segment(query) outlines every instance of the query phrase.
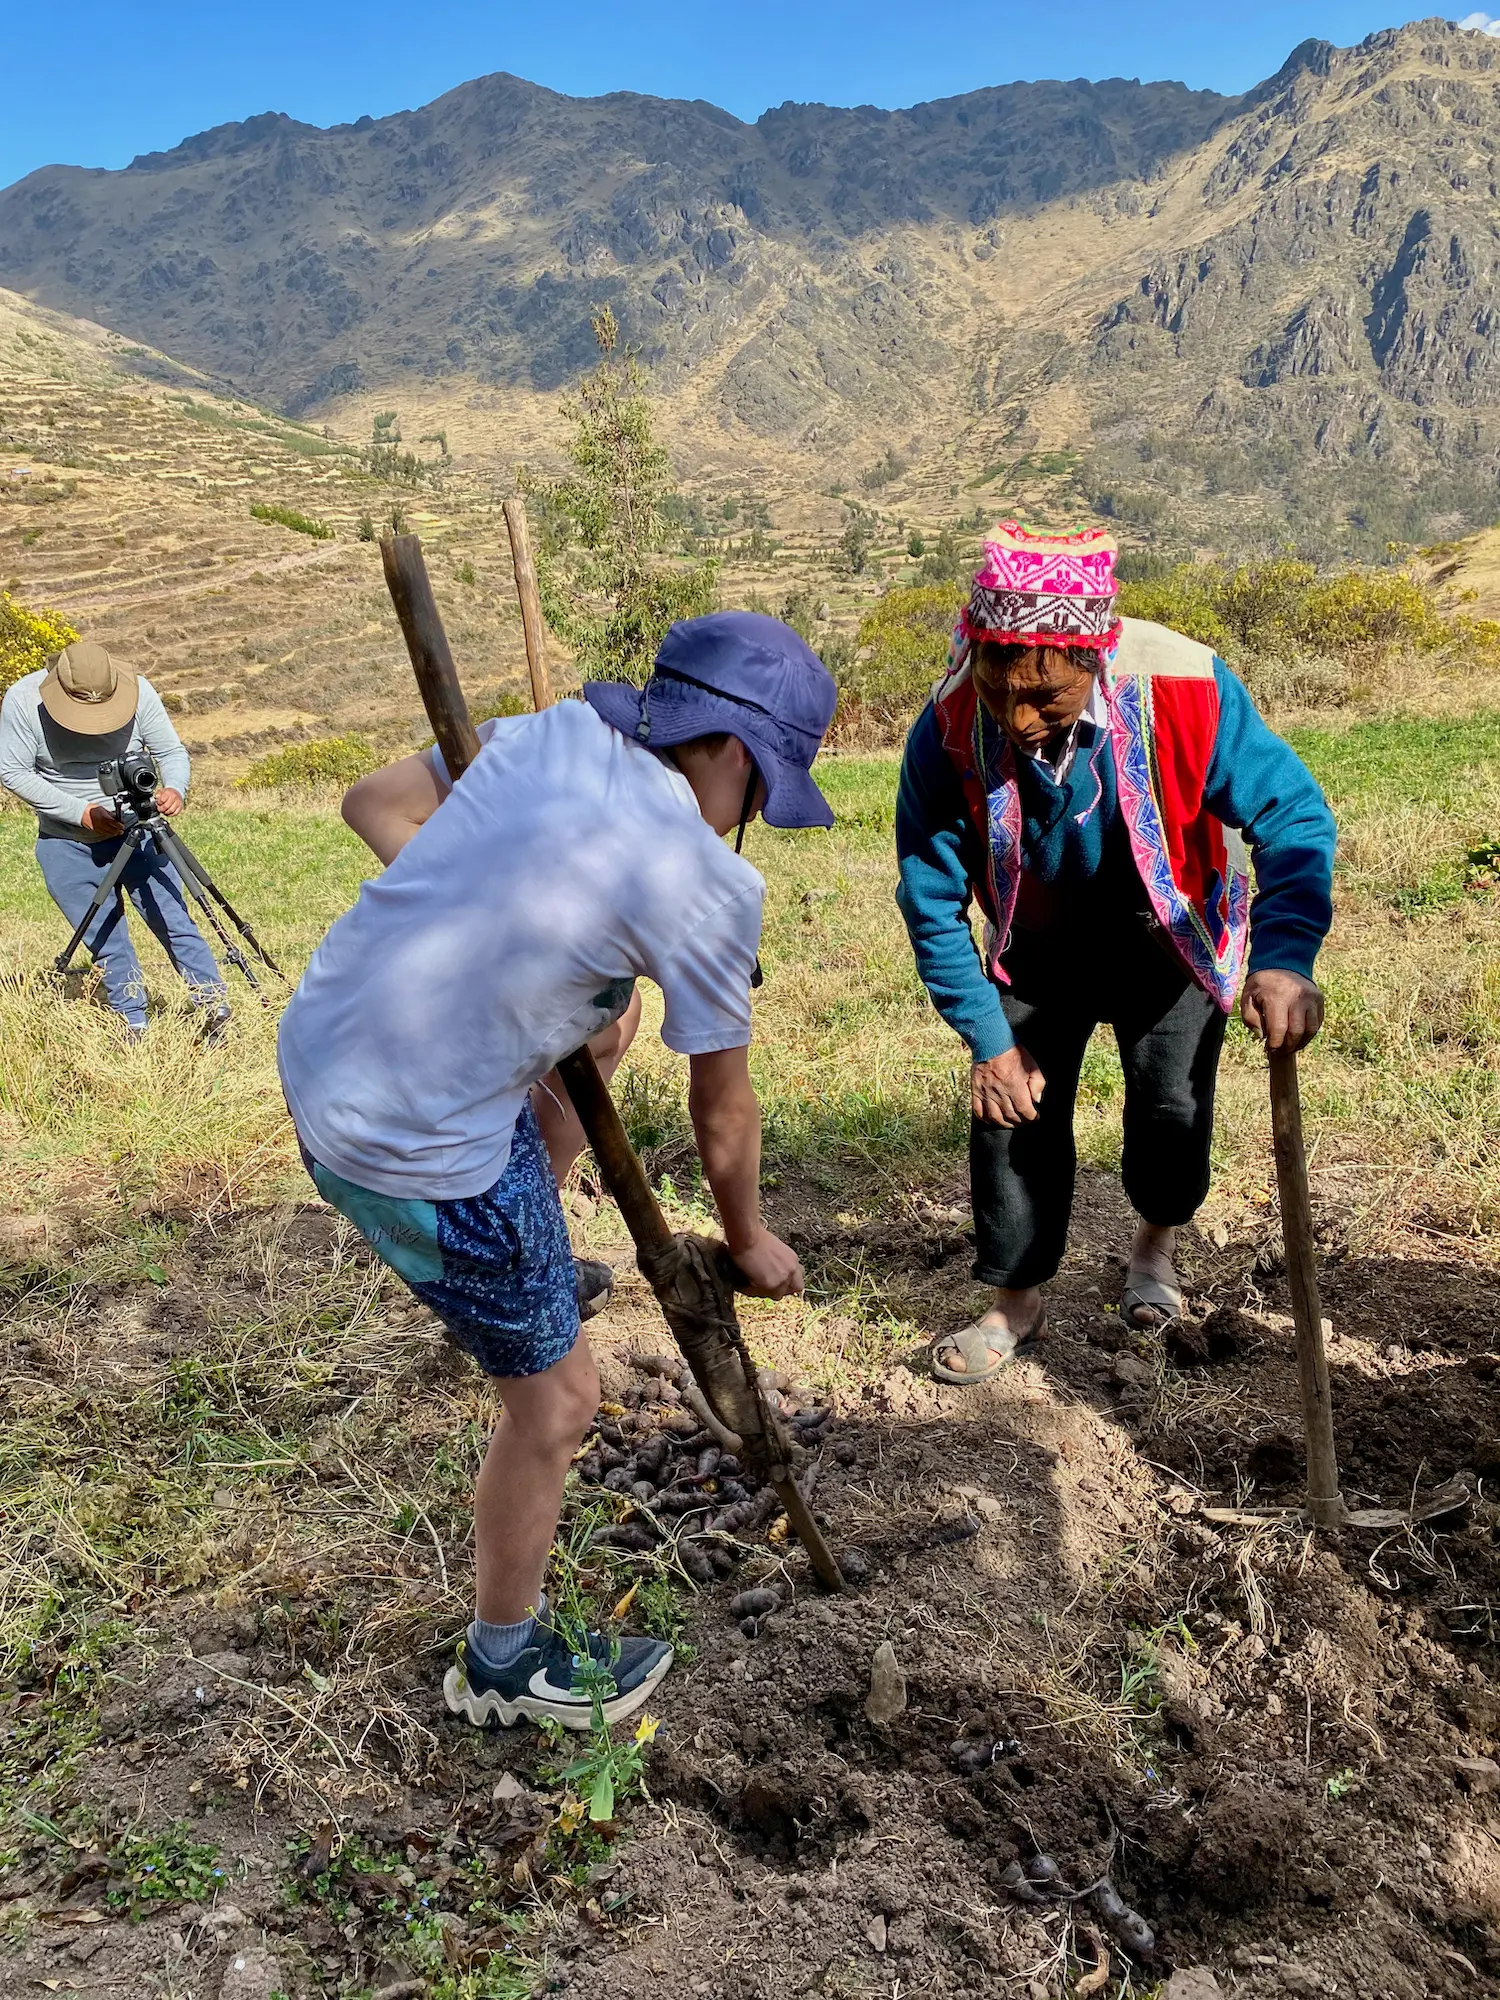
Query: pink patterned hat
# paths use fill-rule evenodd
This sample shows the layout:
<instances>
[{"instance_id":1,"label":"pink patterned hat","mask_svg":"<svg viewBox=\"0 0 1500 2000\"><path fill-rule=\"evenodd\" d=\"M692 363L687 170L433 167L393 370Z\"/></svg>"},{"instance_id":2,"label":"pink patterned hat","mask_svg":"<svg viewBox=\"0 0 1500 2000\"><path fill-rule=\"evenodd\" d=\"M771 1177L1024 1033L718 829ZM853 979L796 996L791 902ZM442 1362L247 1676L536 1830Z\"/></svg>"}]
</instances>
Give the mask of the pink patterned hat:
<instances>
[{"instance_id":1,"label":"pink patterned hat","mask_svg":"<svg viewBox=\"0 0 1500 2000\"><path fill-rule=\"evenodd\" d=\"M1014 521L1003 521L988 536L963 621L963 631L971 643L983 640L1013 645L1109 648L1117 637L1115 562L1118 544L1103 528L1090 527L1060 535L1031 530Z\"/></svg>"}]
</instances>

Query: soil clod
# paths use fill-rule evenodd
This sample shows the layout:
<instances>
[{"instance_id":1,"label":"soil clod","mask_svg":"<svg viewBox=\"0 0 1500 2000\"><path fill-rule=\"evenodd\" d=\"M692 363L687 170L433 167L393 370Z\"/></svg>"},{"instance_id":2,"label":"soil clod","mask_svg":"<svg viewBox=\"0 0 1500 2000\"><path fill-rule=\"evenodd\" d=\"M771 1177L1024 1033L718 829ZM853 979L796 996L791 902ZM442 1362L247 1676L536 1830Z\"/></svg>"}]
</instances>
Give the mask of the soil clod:
<instances>
[{"instance_id":1,"label":"soil clod","mask_svg":"<svg viewBox=\"0 0 1500 2000\"><path fill-rule=\"evenodd\" d=\"M907 1684L891 1641L882 1641L875 1649L871 1665L869 1693L865 1702L865 1713L870 1722L880 1728L888 1728L904 1711L907 1705Z\"/></svg>"}]
</instances>

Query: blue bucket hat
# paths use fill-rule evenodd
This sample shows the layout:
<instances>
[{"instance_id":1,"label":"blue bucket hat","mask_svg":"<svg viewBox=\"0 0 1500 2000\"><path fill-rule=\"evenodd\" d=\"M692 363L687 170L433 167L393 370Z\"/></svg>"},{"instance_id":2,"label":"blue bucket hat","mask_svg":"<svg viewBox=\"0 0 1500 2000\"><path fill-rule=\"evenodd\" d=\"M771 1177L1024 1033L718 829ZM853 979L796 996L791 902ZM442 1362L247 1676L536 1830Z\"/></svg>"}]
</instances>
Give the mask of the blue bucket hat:
<instances>
[{"instance_id":1,"label":"blue bucket hat","mask_svg":"<svg viewBox=\"0 0 1500 2000\"><path fill-rule=\"evenodd\" d=\"M809 773L837 704L835 682L809 646L787 624L763 614L731 610L673 624L663 640L651 675L642 689L618 682L588 682L582 696L613 728L656 751L699 737L724 731L738 739L748 752L768 793L761 815L769 825L784 828L832 827L835 817Z\"/></svg>"}]
</instances>

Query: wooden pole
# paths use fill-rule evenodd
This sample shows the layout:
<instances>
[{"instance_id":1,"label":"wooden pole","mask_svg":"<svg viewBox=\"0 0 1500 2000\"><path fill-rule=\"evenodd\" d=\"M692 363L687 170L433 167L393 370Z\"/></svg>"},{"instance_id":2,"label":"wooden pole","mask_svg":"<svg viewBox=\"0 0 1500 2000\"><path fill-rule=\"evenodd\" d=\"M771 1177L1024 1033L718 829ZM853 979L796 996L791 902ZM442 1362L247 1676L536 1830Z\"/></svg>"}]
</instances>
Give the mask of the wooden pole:
<instances>
[{"instance_id":1,"label":"wooden pole","mask_svg":"<svg viewBox=\"0 0 1500 2000\"><path fill-rule=\"evenodd\" d=\"M387 584L407 645L417 683L447 768L449 781L455 784L479 753L479 746L426 570L419 537L410 533L383 538L380 546Z\"/></svg>"},{"instance_id":2,"label":"wooden pole","mask_svg":"<svg viewBox=\"0 0 1500 2000\"><path fill-rule=\"evenodd\" d=\"M1286 1263L1295 1324L1298 1371L1306 1444L1307 1512L1320 1527L1335 1528L1346 1524L1346 1511L1340 1489L1332 1421L1331 1388L1323 1334L1295 1051L1268 1050L1273 1136Z\"/></svg>"},{"instance_id":3,"label":"wooden pole","mask_svg":"<svg viewBox=\"0 0 1500 2000\"><path fill-rule=\"evenodd\" d=\"M524 502L518 494L504 500L503 510L509 534L535 710L539 711L550 706L553 699L545 646L545 633L535 569L529 546L529 537Z\"/></svg>"}]
</instances>

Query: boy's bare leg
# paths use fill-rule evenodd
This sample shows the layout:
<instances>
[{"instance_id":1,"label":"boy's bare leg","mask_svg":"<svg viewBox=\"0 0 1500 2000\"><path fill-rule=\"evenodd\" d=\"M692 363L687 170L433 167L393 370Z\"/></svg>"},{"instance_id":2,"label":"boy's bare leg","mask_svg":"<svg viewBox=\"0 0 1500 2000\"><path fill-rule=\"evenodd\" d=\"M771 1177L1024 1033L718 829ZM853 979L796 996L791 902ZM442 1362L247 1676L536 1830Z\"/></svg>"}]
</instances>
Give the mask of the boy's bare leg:
<instances>
[{"instance_id":1,"label":"boy's bare leg","mask_svg":"<svg viewBox=\"0 0 1500 2000\"><path fill-rule=\"evenodd\" d=\"M559 1188L563 1187L572 1166L588 1141L555 1068L532 1087L531 1099ZM634 1038L640 1023L641 997L638 989L621 1017L589 1041L604 1080L608 1083Z\"/></svg>"},{"instance_id":2,"label":"boy's bare leg","mask_svg":"<svg viewBox=\"0 0 1500 2000\"><path fill-rule=\"evenodd\" d=\"M568 1467L596 1412L599 1395L597 1369L587 1341L582 1334L566 1358L536 1376L498 1379L495 1384L504 1406L477 1479L474 1502L477 1618L485 1623L514 1624L527 1617L539 1602L548 1555L554 1539Z\"/></svg>"}]
</instances>

